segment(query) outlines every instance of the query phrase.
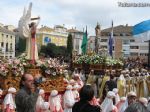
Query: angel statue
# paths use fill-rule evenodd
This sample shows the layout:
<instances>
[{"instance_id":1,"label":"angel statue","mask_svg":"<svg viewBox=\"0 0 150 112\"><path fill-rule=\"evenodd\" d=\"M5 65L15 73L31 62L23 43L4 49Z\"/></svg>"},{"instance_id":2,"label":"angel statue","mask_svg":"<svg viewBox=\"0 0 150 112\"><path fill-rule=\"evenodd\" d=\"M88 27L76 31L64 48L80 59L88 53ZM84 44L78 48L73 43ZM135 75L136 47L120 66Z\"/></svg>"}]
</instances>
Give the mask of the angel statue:
<instances>
[{"instance_id":1,"label":"angel statue","mask_svg":"<svg viewBox=\"0 0 150 112\"><path fill-rule=\"evenodd\" d=\"M36 30L40 20L40 17L35 18L31 18L31 14L32 4L31 2L27 11L26 11L25 7L24 9L23 16L20 18L18 26L18 29L20 37L26 38L26 47L27 57L26 57L27 59L32 61L34 65L36 59L37 60L38 58L38 51L36 41Z\"/></svg>"}]
</instances>

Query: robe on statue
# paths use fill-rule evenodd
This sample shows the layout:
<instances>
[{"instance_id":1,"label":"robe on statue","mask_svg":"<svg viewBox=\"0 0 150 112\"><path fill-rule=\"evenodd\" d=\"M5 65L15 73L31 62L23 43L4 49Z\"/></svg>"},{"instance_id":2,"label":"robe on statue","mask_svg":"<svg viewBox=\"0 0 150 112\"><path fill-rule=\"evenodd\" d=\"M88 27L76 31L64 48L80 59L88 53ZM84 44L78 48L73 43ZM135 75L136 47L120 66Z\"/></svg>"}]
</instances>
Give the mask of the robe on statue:
<instances>
[{"instance_id":1,"label":"robe on statue","mask_svg":"<svg viewBox=\"0 0 150 112\"><path fill-rule=\"evenodd\" d=\"M34 37L35 38L30 37L28 38L26 38L26 47L27 57L26 58L30 60L32 60L34 57L35 60L39 59L38 55L38 51L36 42L36 38ZM34 47L34 48L33 49L33 47Z\"/></svg>"},{"instance_id":2,"label":"robe on statue","mask_svg":"<svg viewBox=\"0 0 150 112\"><path fill-rule=\"evenodd\" d=\"M18 28L19 32L17 33L21 36L19 37L23 37L26 38L26 47L27 57L25 57L29 60L37 60L38 58L38 51L36 43L36 36L35 38L36 33L36 29L39 23L39 18L40 20L39 16L38 19L37 23L33 22L31 22L31 14L32 4L31 2L27 11L24 9L23 16L21 17L19 21Z\"/></svg>"}]
</instances>

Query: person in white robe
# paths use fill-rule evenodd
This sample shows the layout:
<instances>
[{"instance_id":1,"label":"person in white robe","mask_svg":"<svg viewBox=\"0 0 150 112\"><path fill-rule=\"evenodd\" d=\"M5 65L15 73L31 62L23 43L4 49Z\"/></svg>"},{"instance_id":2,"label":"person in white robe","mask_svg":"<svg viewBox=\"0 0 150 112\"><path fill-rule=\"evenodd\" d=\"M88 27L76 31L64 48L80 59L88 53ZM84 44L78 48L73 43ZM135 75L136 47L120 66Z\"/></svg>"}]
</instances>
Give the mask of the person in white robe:
<instances>
[{"instance_id":1,"label":"person in white robe","mask_svg":"<svg viewBox=\"0 0 150 112\"><path fill-rule=\"evenodd\" d=\"M75 85L76 81L74 79L70 79L72 80L69 80L69 84L73 86Z\"/></svg>"},{"instance_id":2,"label":"person in white robe","mask_svg":"<svg viewBox=\"0 0 150 112\"><path fill-rule=\"evenodd\" d=\"M115 94L115 105L120 101L120 97L118 93L119 90L116 88L114 88L113 91Z\"/></svg>"},{"instance_id":3,"label":"person in white robe","mask_svg":"<svg viewBox=\"0 0 150 112\"><path fill-rule=\"evenodd\" d=\"M113 91L109 91L107 94L106 98L104 100L101 105L102 111L103 112L118 112L117 108L113 103L113 98L115 97L115 93Z\"/></svg>"},{"instance_id":4,"label":"person in white robe","mask_svg":"<svg viewBox=\"0 0 150 112\"><path fill-rule=\"evenodd\" d=\"M37 99L36 106L36 112L41 112L41 108L44 102L45 91L42 89L39 90L39 95Z\"/></svg>"},{"instance_id":5,"label":"person in white robe","mask_svg":"<svg viewBox=\"0 0 150 112\"><path fill-rule=\"evenodd\" d=\"M41 112L50 112L49 107L49 105L50 107L49 102L43 102L41 109Z\"/></svg>"},{"instance_id":6,"label":"person in white robe","mask_svg":"<svg viewBox=\"0 0 150 112\"><path fill-rule=\"evenodd\" d=\"M16 89L12 87L11 86L8 90L8 92L4 99L3 104L3 106L4 112L14 112L16 108L15 99L14 101L16 90Z\"/></svg>"},{"instance_id":7,"label":"person in white robe","mask_svg":"<svg viewBox=\"0 0 150 112\"><path fill-rule=\"evenodd\" d=\"M61 103L61 98L59 94L58 96L58 91L56 90L52 90L50 96L49 97L50 111L53 112L63 112L63 111Z\"/></svg>"},{"instance_id":8,"label":"person in white robe","mask_svg":"<svg viewBox=\"0 0 150 112\"><path fill-rule=\"evenodd\" d=\"M79 86L80 85L76 84L73 86L73 90L72 91L74 96L75 102L78 102L79 100L79 91L78 93Z\"/></svg>"},{"instance_id":9,"label":"person in white robe","mask_svg":"<svg viewBox=\"0 0 150 112\"><path fill-rule=\"evenodd\" d=\"M73 79L77 82L80 87L81 88L82 88L84 84L82 80L81 79L80 75L79 74L75 74Z\"/></svg>"},{"instance_id":10,"label":"person in white robe","mask_svg":"<svg viewBox=\"0 0 150 112\"><path fill-rule=\"evenodd\" d=\"M69 85L66 87L66 90L63 97L64 108L64 112L72 112L72 108L75 103L74 94L73 96L72 87L73 86Z\"/></svg>"},{"instance_id":11,"label":"person in white robe","mask_svg":"<svg viewBox=\"0 0 150 112\"><path fill-rule=\"evenodd\" d=\"M140 98L139 99L140 104L141 102L146 108L148 105L148 100L146 98L142 97Z\"/></svg>"},{"instance_id":12,"label":"person in white robe","mask_svg":"<svg viewBox=\"0 0 150 112\"><path fill-rule=\"evenodd\" d=\"M120 112L121 109L126 100L126 97L121 97L120 100L116 105L116 106L118 110L118 112Z\"/></svg>"},{"instance_id":13,"label":"person in white robe","mask_svg":"<svg viewBox=\"0 0 150 112\"><path fill-rule=\"evenodd\" d=\"M128 93L127 98L125 102L122 107L121 106L120 112L124 112L128 106L136 102L136 98L137 96L135 92L132 91Z\"/></svg>"}]
</instances>

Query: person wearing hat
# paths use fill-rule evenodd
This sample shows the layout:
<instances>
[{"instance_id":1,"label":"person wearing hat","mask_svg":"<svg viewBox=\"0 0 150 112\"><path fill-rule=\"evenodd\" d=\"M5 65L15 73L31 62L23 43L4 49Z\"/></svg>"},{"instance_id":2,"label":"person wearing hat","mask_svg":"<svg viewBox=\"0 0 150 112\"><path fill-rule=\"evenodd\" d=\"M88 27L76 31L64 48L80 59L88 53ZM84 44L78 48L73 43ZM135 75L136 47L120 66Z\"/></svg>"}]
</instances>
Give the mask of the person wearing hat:
<instances>
[{"instance_id":1,"label":"person wearing hat","mask_svg":"<svg viewBox=\"0 0 150 112\"><path fill-rule=\"evenodd\" d=\"M42 106L41 107L41 111L39 112L50 112L49 107L49 105L50 107L49 102L43 102Z\"/></svg>"},{"instance_id":2,"label":"person wearing hat","mask_svg":"<svg viewBox=\"0 0 150 112\"><path fill-rule=\"evenodd\" d=\"M72 77L73 79L75 74L79 74L78 70L79 69L75 68L73 74L72 72Z\"/></svg>"},{"instance_id":3,"label":"person wearing hat","mask_svg":"<svg viewBox=\"0 0 150 112\"><path fill-rule=\"evenodd\" d=\"M66 88L66 90L63 96L63 102L64 108L64 112L72 112L72 108L75 102L74 96L72 90L72 85L68 85Z\"/></svg>"},{"instance_id":4,"label":"person wearing hat","mask_svg":"<svg viewBox=\"0 0 150 112\"><path fill-rule=\"evenodd\" d=\"M126 100L126 97L121 97L120 100L116 105L116 106L118 110L118 112L120 112L121 109Z\"/></svg>"},{"instance_id":5,"label":"person wearing hat","mask_svg":"<svg viewBox=\"0 0 150 112\"><path fill-rule=\"evenodd\" d=\"M64 79L65 77L68 81L70 79L69 76L68 70L63 70Z\"/></svg>"},{"instance_id":6,"label":"person wearing hat","mask_svg":"<svg viewBox=\"0 0 150 112\"><path fill-rule=\"evenodd\" d=\"M82 80L81 79L80 74L74 74L74 75L73 79L77 82L80 87L81 89L84 84Z\"/></svg>"},{"instance_id":7,"label":"person wearing hat","mask_svg":"<svg viewBox=\"0 0 150 112\"><path fill-rule=\"evenodd\" d=\"M103 112L118 112L118 111L117 107L113 104L113 98L115 98L115 93L113 91L109 91L107 94L106 98L104 100L101 105L102 111Z\"/></svg>"},{"instance_id":8,"label":"person wearing hat","mask_svg":"<svg viewBox=\"0 0 150 112\"><path fill-rule=\"evenodd\" d=\"M79 99L79 91L78 93L79 85L77 84L76 83L73 87L72 91L74 96L75 101L76 103Z\"/></svg>"},{"instance_id":9,"label":"person wearing hat","mask_svg":"<svg viewBox=\"0 0 150 112\"><path fill-rule=\"evenodd\" d=\"M124 112L128 106L136 102L136 100L137 96L135 92L132 91L127 94L127 98L125 102L122 107L121 106L120 112Z\"/></svg>"},{"instance_id":10,"label":"person wearing hat","mask_svg":"<svg viewBox=\"0 0 150 112\"><path fill-rule=\"evenodd\" d=\"M149 112L147 108L147 104L148 102L146 98L142 97L140 98L139 98L138 102L134 103L129 106L128 107L125 111L126 112Z\"/></svg>"},{"instance_id":11,"label":"person wearing hat","mask_svg":"<svg viewBox=\"0 0 150 112\"><path fill-rule=\"evenodd\" d=\"M139 97L148 97L149 96L149 92L147 82L147 77L145 76L141 76L141 78L139 84Z\"/></svg>"},{"instance_id":12,"label":"person wearing hat","mask_svg":"<svg viewBox=\"0 0 150 112\"><path fill-rule=\"evenodd\" d=\"M56 90L52 90L50 96L49 97L50 111L53 112L63 112L63 111L61 103L61 98L59 94L58 96L58 91Z\"/></svg>"},{"instance_id":13,"label":"person wearing hat","mask_svg":"<svg viewBox=\"0 0 150 112\"><path fill-rule=\"evenodd\" d=\"M118 93L119 90L116 88L114 88L113 91L115 94L115 105L118 104L119 100L120 102L120 97Z\"/></svg>"},{"instance_id":14,"label":"person wearing hat","mask_svg":"<svg viewBox=\"0 0 150 112\"><path fill-rule=\"evenodd\" d=\"M76 81L74 79L70 79L72 80L69 80L69 84L73 86L75 85Z\"/></svg>"},{"instance_id":15,"label":"person wearing hat","mask_svg":"<svg viewBox=\"0 0 150 112\"><path fill-rule=\"evenodd\" d=\"M110 80L110 75L109 77L107 73L103 78L101 84L101 85L99 89L99 97L104 99L104 98L106 95L105 90L104 92L106 82Z\"/></svg>"},{"instance_id":16,"label":"person wearing hat","mask_svg":"<svg viewBox=\"0 0 150 112\"><path fill-rule=\"evenodd\" d=\"M117 81L117 87L119 91L118 92L118 93L120 97L125 96L125 90L126 92L125 84L126 86L126 81L123 74L121 74Z\"/></svg>"},{"instance_id":17,"label":"person wearing hat","mask_svg":"<svg viewBox=\"0 0 150 112\"><path fill-rule=\"evenodd\" d=\"M45 91L42 89L39 90L39 95L37 99L36 106L36 112L41 112L41 109L42 105L44 102Z\"/></svg>"},{"instance_id":18,"label":"person wearing hat","mask_svg":"<svg viewBox=\"0 0 150 112\"><path fill-rule=\"evenodd\" d=\"M89 75L88 76L86 84L90 84L94 89L94 96L98 97L97 96L97 88L98 90L96 83L97 78L94 74L94 70L91 70Z\"/></svg>"},{"instance_id":19,"label":"person wearing hat","mask_svg":"<svg viewBox=\"0 0 150 112\"><path fill-rule=\"evenodd\" d=\"M3 104L3 108L4 112L15 112L16 106L14 99L16 91L16 89L12 87L11 86L8 90L8 92L4 99Z\"/></svg>"}]
</instances>

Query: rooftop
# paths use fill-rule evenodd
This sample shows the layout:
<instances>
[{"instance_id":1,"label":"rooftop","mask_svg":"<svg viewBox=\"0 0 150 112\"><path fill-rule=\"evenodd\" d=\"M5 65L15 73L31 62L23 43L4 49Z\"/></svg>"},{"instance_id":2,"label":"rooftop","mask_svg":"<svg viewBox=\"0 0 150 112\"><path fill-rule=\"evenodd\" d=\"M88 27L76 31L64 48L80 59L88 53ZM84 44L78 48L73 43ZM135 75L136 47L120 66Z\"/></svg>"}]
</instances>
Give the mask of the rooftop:
<instances>
[{"instance_id":1,"label":"rooftop","mask_svg":"<svg viewBox=\"0 0 150 112\"><path fill-rule=\"evenodd\" d=\"M9 30L4 27L1 27L0 25L0 32L2 32L8 34L15 35L15 33Z\"/></svg>"},{"instance_id":2,"label":"rooftop","mask_svg":"<svg viewBox=\"0 0 150 112\"><path fill-rule=\"evenodd\" d=\"M124 25L126 26L122 25L117 26L113 27L113 30L114 36L123 36L125 34L127 36L131 36L132 34L132 26ZM109 28L103 29L101 32L102 36L106 36L110 35L110 33L112 29L111 27Z\"/></svg>"},{"instance_id":3,"label":"rooftop","mask_svg":"<svg viewBox=\"0 0 150 112\"><path fill-rule=\"evenodd\" d=\"M68 29L67 32L72 33L82 33L84 32L71 28L73 29Z\"/></svg>"},{"instance_id":4,"label":"rooftop","mask_svg":"<svg viewBox=\"0 0 150 112\"><path fill-rule=\"evenodd\" d=\"M53 31L55 30L51 28L46 26L41 26L43 27L39 28L39 31Z\"/></svg>"}]
</instances>

